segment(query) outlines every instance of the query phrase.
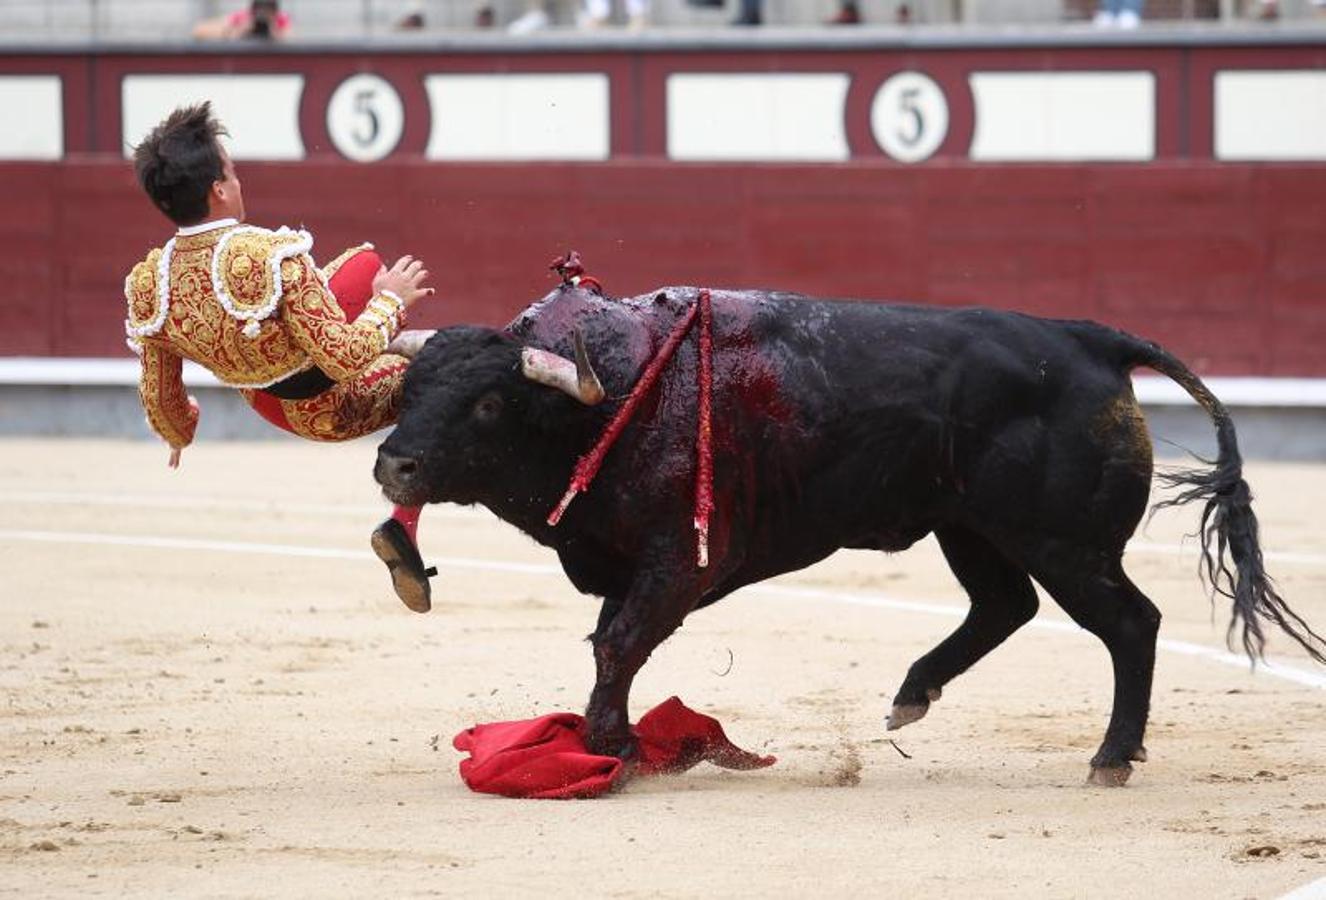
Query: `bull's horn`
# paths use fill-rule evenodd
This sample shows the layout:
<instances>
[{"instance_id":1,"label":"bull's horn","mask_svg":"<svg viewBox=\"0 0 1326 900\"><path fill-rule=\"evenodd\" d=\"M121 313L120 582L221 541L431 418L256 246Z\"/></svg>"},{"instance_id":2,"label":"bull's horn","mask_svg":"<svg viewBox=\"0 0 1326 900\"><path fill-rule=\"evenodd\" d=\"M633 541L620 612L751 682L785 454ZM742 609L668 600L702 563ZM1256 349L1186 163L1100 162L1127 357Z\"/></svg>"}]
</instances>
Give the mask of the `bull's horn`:
<instances>
[{"instance_id":1,"label":"bull's horn","mask_svg":"<svg viewBox=\"0 0 1326 900\"><path fill-rule=\"evenodd\" d=\"M598 378L591 365L583 337L578 329L573 332L577 380L579 391L579 397L586 405L596 405L604 400L605 392Z\"/></svg>"},{"instance_id":2,"label":"bull's horn","mask_svg":"<svg viewBox=\"0 0 1326 900\"><path fill-rule=\"evenodd\" d=\"M596 405L604 399L605 393L589 362L583 339L577 331L574 336L575 344L576 362L542 349L527 347L522 349L522 373L531 380L558 389L587 405Z\"/></svg>"}]
</instances>

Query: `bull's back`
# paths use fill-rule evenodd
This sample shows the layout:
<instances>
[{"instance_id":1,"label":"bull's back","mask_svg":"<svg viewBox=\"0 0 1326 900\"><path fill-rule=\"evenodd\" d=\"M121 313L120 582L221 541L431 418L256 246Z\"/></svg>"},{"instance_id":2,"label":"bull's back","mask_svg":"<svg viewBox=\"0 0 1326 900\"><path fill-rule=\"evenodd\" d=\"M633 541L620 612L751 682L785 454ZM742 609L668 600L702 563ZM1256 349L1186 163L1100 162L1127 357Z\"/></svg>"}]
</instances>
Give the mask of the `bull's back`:
<instances>
[{"instance_id":1,"label":"bull's back","mask_svg":"<svg viewBox=\"0 0 1326 900\"><path fill-rule=\"evenodd\" d=\"M1126 376L1078 325L1002 311L829 301L781 293L713 291L714 437L718 519L730 522L763 557L752 560L743 581L801 567L844 545L901 549L952 516L997 513L1007 497L981 494L981 484L1031 485L1059 460L1101 457L1083 437L1127 388ZM667 288L621 302L577 290L555 292L514 321L508 330L529 343L569 353L571 329L582 329L609 394L624 397L694 302L698 288ZM698 341L685 340L662 378L657 404L649 404L615 456L628 472L659 472L659 453L683 452L677 471L693 466L694 447L681 436L695 427ZM657 498L677 493L673 484L641 493ZM673 440L660 440L660 432L674 432Z\"/></svg>"},{"instance_id":2,"label":"bull's back","mask_svg":"<svg viewBox=\"0 0 1326 900\"><path fill-rule=\"evenodd\" d=\"M769 294L752 324L758 341L783 372L783 386L807 414L821 423L843 427L848 419L889 411L902 417L941 415L966 428L998 428L1001 423L1030 415L1039 416L1114 403L1121 392L1130 392L1129 366L1122 361L1118 343L1127 336L1096 323L1041 318L1019 313L979 308L948 308L816 300L795 295Z\"/></svg>"},{"instance_id":3,"label":"bull's back","mask_svg":"<svg viewBox=\"0 0 1326 900\"><path fill-rule=\"evenodd\" d=\"M979 308L960 309L823 301L776 293L763 299L751 325L766 356L781 372L780 386L795 413L773 427L753 420L736 426L762 435L747 461L760 473L761 521L751 523L787 552L811 530L824 544L901 549L946 521L1047 513L1046 504L1090 503L1092 496L1068 497L1078 486L1095 484L1121 467L1131 490L1144 492L1150 469L1149 445L1124 369L1111 357L1109 340L1098 340L1092 326Z\"/></svg>"},{"instance_id":4,"label":"bull's back","mask_svg":"<svg viewBox=\"0 0 1326 900\"><path fill-rule=\"evenodd\" d=\"M1040 403L1056 391L1092 389L1111 390L1121 384L1122 369L1112 361L1108 341L1093 342L1094 329L1103 335L1110 330L1090 323L1040 318L1019 313L980 308L951 308L818 300L790 294L768 294L752 324L759 341L787 364L796 389L822 388L832 400L846 391L846 408L856 410L914 395L954 397L969 382L985 382L991 389L983 393L1007 400L1026 395Z\"/></svg>"}]
</instances>

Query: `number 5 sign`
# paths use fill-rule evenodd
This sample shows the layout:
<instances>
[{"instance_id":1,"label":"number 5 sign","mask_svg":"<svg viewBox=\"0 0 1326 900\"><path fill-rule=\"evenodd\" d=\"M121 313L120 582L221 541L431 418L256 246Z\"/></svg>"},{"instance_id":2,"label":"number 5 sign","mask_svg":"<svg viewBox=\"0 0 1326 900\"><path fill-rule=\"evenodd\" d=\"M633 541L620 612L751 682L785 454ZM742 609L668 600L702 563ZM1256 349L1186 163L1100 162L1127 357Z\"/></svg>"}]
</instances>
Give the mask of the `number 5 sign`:
<instances>
[{"instance_id":1,"label":"number 5 sign","mask_svg":"<svg viewBox=\"0 0 1326 900\"><path fill-rule=\"evenodd\" d=\"M949 109L944 93L937 83L927 75L914 71L904 71L893 75L884 82L876 94L871 108L871 127L876 140L885 153L899 162L912 163L922 161L933 155L943 142L949 126Z\"/></svg>"},{"instance_id":2,"label":"number 5 sign","mask_svg":"<svg viewBox=\"0 0 1326 900\"><path fill-rule=\"evenodd\" d=\"M334 91L327 106L327 129L333 145L348 159L361 162L373 162L384 158L396 148L404 131L404 107L399 94L389 82L375 74L361 73L346 78Z\"/></svg>"}]
</instances>

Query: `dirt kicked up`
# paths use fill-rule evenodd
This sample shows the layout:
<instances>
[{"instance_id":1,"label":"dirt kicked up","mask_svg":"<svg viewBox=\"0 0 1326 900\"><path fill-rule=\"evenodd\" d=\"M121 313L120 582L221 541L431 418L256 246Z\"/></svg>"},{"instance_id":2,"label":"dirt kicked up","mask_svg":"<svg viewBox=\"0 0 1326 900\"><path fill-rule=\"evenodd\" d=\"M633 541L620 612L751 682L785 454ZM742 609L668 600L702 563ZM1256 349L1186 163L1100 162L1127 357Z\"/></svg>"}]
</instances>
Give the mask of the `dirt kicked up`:
<instances>
[{"instance_id":1,"label":"dirt kicked up","mask_svg":"<svg viewBox=\"0 0 1326 900\"><path fill-rule=\"evenodd\" d=\"M1044 599L1039 619L950 686L925 719L887 736L882 723L908 665L951 631L966 602L931 540L899 556L846 552L814 568L738 594L694 616L647 664L634 690L633 717L672 694L722 721L736 743L780 758L771 770L732 773L705 766L678 777L637 781L608 798L583 802L510 801L470 793L460 782L450 737L470 724L582 708L594 675L587 644L598 606L569 587L552 555L481 511L431 507L420 528L424 552L440 566L433 613L419 617L400 607L367 547L368 530L386 510L369 475L374 446L204 445L187 450L178 473L165 469L165 451L150 443L1 441L0 455L0 896L829 896L1278 897L1312 884L1326 891L1326 673L1273 633L1270 672L1222 656L1227 608L1212 610L1196 575L1196 508L1164 511L1134 541L1124 564L1164 613L1146 762L1122 790L1086 787L1087 762L1108 716L1111 678L1105 649ZM1326 466L1249 464L1269 567L1292 605L1320 630L1326 626Z\"/></svg>"}]
</instances>

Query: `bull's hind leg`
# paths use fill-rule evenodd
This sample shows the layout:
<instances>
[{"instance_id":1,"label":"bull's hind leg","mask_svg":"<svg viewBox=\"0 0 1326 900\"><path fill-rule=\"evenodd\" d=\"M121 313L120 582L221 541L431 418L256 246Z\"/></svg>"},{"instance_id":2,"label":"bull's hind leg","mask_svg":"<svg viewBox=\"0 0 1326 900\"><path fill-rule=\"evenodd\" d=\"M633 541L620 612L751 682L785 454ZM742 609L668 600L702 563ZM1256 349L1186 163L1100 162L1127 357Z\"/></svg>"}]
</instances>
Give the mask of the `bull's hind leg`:
<instances>
[{"instance_id":1,"label":"bull's hind leg","mask_svg":"<svg viewBox=\"0 0 1326 900\"><path fill-rule=\"evenodd\" d=\"M1115 681L1112 712L1103 743L1091 761L1090 782L1114 787L1126 782L1132 770L1131 761L1145 761L1144 735L1149 711L1157 636L1161 615L1158 609L1124 574L1118 555L1103 560L1095 551L1077 554L1070 551L1047 554L1048 564L1033 571L1039 581L1077 623L1100 638L1110 653Z\"/></svg>"},{"instance_id":2,"label":"bull's hind leg","mask_svg":"<svg viewBox=\"0 0 1326 900\"><path fill-rule=\"evenodd\" d=\"M890 731L924 717L931 701L938 700L944 686L953 678L965 671L1035 615L1038 603L1034 588L1027 573L1006 559L993 545L972 531L950 526L935 533L951 568L970 598L972 606L962 624L940 644L913 664L896 696L886 725Z\"/></svg>"}]
</instances>

